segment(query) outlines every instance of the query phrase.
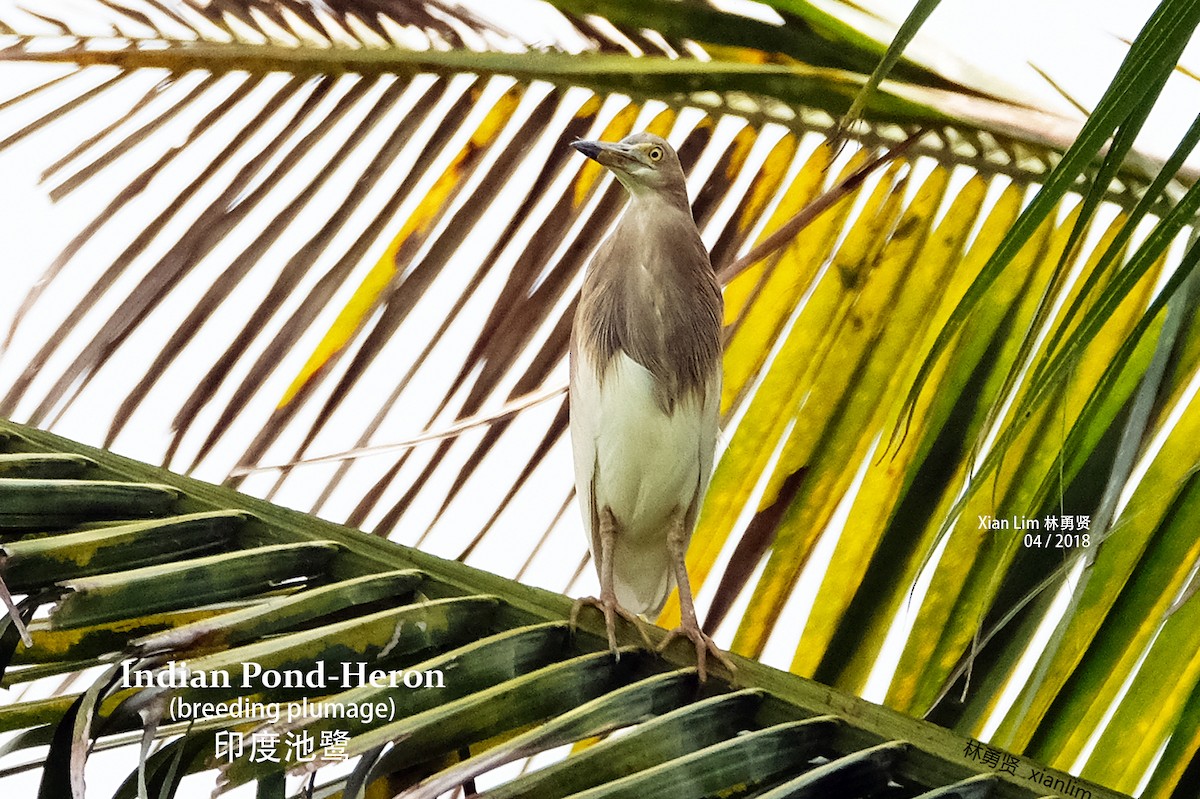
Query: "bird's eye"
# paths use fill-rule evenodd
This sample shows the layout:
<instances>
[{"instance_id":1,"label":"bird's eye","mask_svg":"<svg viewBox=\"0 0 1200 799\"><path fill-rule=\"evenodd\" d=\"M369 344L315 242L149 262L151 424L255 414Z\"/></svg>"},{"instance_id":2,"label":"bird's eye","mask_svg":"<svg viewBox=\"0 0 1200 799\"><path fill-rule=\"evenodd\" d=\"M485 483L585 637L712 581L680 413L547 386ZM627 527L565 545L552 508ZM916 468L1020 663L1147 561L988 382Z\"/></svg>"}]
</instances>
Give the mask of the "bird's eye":
<instances>
[{"instance_id":1,"label":"bird's eye","mask_svg":"<svg viewBox=\"0 0 1200 799\"><path fill-rule=\"evenodd\" d=\"M661 160L663 156L663 148L656 146L649 148L648 155L652 161L657 162Z\"/></svg>"}]
</instances>

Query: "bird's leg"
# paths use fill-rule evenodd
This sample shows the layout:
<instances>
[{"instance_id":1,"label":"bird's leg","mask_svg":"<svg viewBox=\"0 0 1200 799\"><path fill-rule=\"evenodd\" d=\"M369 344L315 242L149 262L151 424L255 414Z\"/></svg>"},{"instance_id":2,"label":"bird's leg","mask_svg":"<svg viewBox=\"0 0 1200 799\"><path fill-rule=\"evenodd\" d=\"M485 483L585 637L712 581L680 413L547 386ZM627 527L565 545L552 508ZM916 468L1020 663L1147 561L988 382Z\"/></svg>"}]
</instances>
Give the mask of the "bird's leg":
<instances>
[{"instance_id":1,"label":"bird's leg","mask_svg":"<svg viewBox=\"0 0 1200 799\"><path fill-rule=\"evenodd\" d=\"M681 612L681 624L669 632L658 647L658 651L662 652L676 637L688 637L695 647L700 682L706 681L706 665L707 655L710 651L731 673L736 671L736 666L732 662L701 629L696 616L692 593L686 567L687 534L684 529L682 514L677 513L668 536L668 548L679 592Z\"/></svg>"},{"instance_id":2,"label":"bird's leg","mask_svg":"<svg viewBox=\"0 0 1200 799\"><path fill-rule=\"evenodd\" d=\"M600 552L597 553L601 590L599 598L593 597L582 598L575 601L570 614L570 629L575 630L578 615L583 606L590 605L596 607L604 614L607 636L611 652L618 661L619 655L615 629L615 617L619 616L635 626L649 650L654 648L639 618L633 613L619 605L615 596L613 569L613 553L616 537L616 523L610 509L604 508L599 515L599 528Z\"/></svg>"}]
</instances>

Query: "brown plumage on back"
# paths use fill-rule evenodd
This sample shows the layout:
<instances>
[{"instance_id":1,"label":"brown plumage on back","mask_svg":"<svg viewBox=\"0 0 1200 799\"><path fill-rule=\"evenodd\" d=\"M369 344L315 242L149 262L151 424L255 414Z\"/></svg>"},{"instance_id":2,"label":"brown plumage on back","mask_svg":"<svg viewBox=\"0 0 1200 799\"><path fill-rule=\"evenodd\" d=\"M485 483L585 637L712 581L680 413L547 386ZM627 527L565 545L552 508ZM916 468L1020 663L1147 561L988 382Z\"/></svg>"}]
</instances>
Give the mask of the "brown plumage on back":
<instances>
[{"instance_id":1,"label":"brown plumage on back","mask_svg":"<svg viewBox=\"0 0 1200 799\"><path fill-rule=\"evenodd\" d=\"M710 476L717 432L720 390L722 301L720 289L689 208L684 175L675 153L663 139L643 132L616 143L576 142L574 147L610 169L630 193L630 201L617 226L589 264L572 332L570 405L577 490L601 584L601 597L578 602L573 617L583 604L594 604L604 612L611 645L615 653L615 615L637 622L635 612L657 613L674 583L680 587L683 624L666 639L684 634L694 642L702 676L708 651L730 665L697 625L684 562L685 551Z\"/></svg>"},{"instance_id":2,"label":"brown plumage on back","mask_svg":"<svg viewBox=\"0 0 1200 799\"><path fill-rule=\"evenodd\" d=\"M599 378L617 354L623 352L655 376L663 410L670 413L676 400L690 393L703 393L711 381L720 377L722 298L706 251L698 235L684 194L650 213L625 214L614 231L597 252L586 277L573 330L577 346L585 346L592 355ZM666 246L641 247L640 242L657 241Z\"/></svg>"}]
</instances>

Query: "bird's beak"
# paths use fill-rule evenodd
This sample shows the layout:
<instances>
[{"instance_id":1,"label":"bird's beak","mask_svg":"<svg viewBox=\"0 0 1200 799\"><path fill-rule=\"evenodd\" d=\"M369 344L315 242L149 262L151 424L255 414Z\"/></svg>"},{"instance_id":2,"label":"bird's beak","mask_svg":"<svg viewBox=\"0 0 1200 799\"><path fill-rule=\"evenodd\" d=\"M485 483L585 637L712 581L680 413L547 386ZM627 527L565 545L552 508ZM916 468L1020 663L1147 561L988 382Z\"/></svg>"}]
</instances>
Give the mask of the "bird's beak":
<instances>
[{"instance_id":1,"label":"bird's beak","mask_svg":"<svg viewBox=\"0 0 1200 799\"><path fill-rule=\"evenodd\" d=\"M604 166L612 168L621 168L631 161L632 157L627 151L626 147L618 143L584 140L577 140L570 145L581 153Z\"/></svg>"}]
</instances>

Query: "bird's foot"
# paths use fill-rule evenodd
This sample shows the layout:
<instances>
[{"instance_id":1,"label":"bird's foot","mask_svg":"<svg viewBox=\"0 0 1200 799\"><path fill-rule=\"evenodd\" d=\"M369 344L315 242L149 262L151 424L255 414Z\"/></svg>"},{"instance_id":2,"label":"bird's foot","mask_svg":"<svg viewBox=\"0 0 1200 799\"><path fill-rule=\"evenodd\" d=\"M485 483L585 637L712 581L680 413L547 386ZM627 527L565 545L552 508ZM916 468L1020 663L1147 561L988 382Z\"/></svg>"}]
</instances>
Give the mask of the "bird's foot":
<instances>
[{"instance_id":1,"label":"bird's foot","mask_svg":"<svg viewBox=\"0 0 1200 799\"><path fill-rule=\"evenodd\" d=\"M700 682L705 682L707 675L706 663L709 652L732 674L736 671L736 667L726 654L719 649L710 637L703 632L695 622L689 624L685 623L671 630L658 646L658 652L662 653L674 639L686 637L692 641L696 654L698 674Z\"/></svg>"},{"instance_id":2,"label":"bird's foot","mask_svg":"<svg viewBox=\"0 0 1200 799\"><path fill-rule=\"evenodd\" d=\"M602 593L601 597L588 597L577 599L573 605L570 616L570 627L573 633L576 628L578 616L583 607L590 606L595 607L603 613L610 650L619 661L619 654L615 628L615 620L618 616L632 624L639 632L647 648L653 650L654 646L649 637L640 618L635 614L619 605L614 597L607 597Z\"/></svg>"}]
</instances>

